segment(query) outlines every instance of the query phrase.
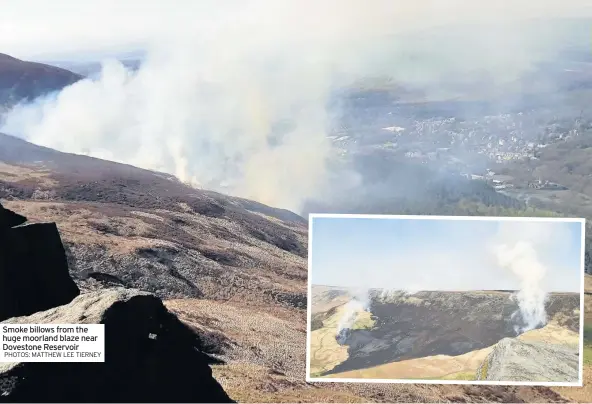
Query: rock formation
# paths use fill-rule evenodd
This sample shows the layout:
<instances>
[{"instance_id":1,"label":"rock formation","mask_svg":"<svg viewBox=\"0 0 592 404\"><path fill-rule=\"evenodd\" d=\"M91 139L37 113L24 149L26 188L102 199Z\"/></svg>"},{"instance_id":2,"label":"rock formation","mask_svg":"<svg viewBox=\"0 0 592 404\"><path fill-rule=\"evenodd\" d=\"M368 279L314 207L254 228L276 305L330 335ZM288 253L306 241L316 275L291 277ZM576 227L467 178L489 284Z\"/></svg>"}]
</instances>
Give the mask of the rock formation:
<instances>
[{"instance_id":1,"label":"rock formation","mask_svg":"<svg viewBox=\"0 0 592 404\"><path fill-rule=\"evenodd\" d=\"M0 229L6 229L14 227L25 223L27 219L25 217L5 208L0 204Z\"/></svg>"},{"instance_id":2,"label":"rock formation","mask_svg":"<svg viewBox=\"0 0 592 404\"><path fill-rule=\"evenodd\" d=\"M500 341L480 366L477 372L477 379L491 381L564 382L574 383L578 381L579 365L578 347L574 346L541 342L528 342L513 338L505 338Z\"/></svg>"},{"instance_id":3,"label":"rock formation","mask_svg":"<svg viewBox=\"0 0 592 404\"><path fill-rule=\"evenodd\" d=\"M101 290L81 295L68 304L28 316L9 319L1 324L59 323L64 324L105 324L105 363L12 363L0 364L0 402L228 402L232 401L213 377L209 366L214 360L202 352L201 342L196 334L165 308L160 299L147 293L131 289L118 288Z\"/></svg>"},{"instance_id":4,"label":"rock formation","mask_svg":"<svg viewBox=\"0 0 592 404\"><path fill-rule=\"evenodd\" d=\"M209 365L217 361L206 354L199 336L186 326L166 309L159 298L148 293L126 288L103 289L82 295L69 274L64 248L56 224L48 223L23 225L27 219L2 207L0 211L0 322L0 326L6 324L105 324L105 363L80 363L22 362L0 363L0 402L233 402L214 378Z\"/></svg>"},{"instance_id":5,"label":"rock formation","mask_svg":"<svg viewBox=\"0 0 592 404\"><path fill-rule=\"evenodd\" d=\"M79 289L69 275L65 252L57 227L54 223L25 224L26 218L0 206L0 321L11 317L27 315L71 302L79 293Z\"/></svg>"}]
</instances>

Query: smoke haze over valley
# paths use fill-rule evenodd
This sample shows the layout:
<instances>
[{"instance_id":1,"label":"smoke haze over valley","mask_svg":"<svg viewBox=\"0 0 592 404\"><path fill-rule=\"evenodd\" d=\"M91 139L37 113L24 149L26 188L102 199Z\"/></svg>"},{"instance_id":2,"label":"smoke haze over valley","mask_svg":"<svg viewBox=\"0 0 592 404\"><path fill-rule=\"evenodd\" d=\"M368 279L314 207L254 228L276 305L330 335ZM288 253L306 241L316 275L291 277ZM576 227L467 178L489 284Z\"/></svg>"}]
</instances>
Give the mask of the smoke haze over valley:
<instances>
[{"instance_id":1,"label":"smoke haze over valley","mask_svg":"<svg viewBox=\"0 0 592 404\"><path fill-rule=\"evenodd\" d=\"M365 122L381 110L353 105L349 93L362 91L363 99L387 96L385 106L411 101L491 99L498 105L522 103L521 97L528 92L552 92L557 82L546 80L544 89L523 82L524 76L574 44L582 47L583 30L568 24L570 19L590 16L590 5L584 1L571 1L568 9L556 1L538 2L536 9L527 1L475 4L469 1L421 1L412 5L403 2L378 0L368 4L358 1L284 2L280 5L273 1L179 3L163 10L162 3L148 2L137 8L112 2L71 4L70 11L58 14L50 10L42 22L33 15L18 13L24 7L46 8L45 2L17 2L3 1L17 17L2 13L0 49L17 57L76 62L90 61L142 49L141 65L129 69L115 59L105 60L101 72L39 99L17 105L8 111L0 130L58 150L84 154L169 173L190 184L248 198L301 213L316 209L307 202L321 200L337 209L336 200L354 191L363 197L394 196L398 192L385 185L373 184L369 167L361 160L342 159L339 148L330 138L345 120L358 115ZM41 37L32 35L31 27L60 27ZM391 112L391 124L408 119L407 112ZM395 172L398 181L414 170L404 165ZM366 124L357 122L352 128L357 134L367 131ZM474 105L455 106L456 113L470 111ZM63 23L76 14L76 24ZM508 93L511 99L495 100Z\"/></svg>"}]
</instances>

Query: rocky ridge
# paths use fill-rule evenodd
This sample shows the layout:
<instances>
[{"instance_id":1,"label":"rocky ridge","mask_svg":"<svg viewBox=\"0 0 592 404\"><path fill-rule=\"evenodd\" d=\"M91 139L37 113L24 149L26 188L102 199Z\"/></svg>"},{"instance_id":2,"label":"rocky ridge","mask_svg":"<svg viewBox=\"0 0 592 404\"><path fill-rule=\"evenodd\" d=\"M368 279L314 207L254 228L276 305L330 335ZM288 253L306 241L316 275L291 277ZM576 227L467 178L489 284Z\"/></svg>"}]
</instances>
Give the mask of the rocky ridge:
<instances>
[{"instance_id":1,"label":"rocky ridge","mask_svg":"<svg viewBox=\"0 0 592 404\"><path fill-rule=\"evenodd\" d=\"M68 70L45 64L25 61L0 53L0 107L4 106L9 107L23 101L31 101L39 96L51 93L62 89L82 79L81 75L72 72Z\"/></svg>"},{"instance_id":2,"label":"rocky ridge","mask_svg":"<svg viewBox=\"0 0 592 404\"><path fill-rule=\"evenodd\" d=\"M70 277L64 249L55 223L46 223L26 224L26 218L0 206L0 284L0 321L14 316L30 314L68 303L79 294L79 289Z\"/></svg>"},{"instance_id":3,"label":"rocky ridge","mask_svg":"<svg viewBox=\"0 0 592 404\"><path fill-rule=\"evenodd\" d=\"M578 382L579 364L579 347L562 344L553 344L531 341L524 341L513 338L505 338L496 344L492 351L477 370L477 380L498 381L555 382L567 382L574 383Z\"/></svg>"},{"instance_id":4,"label":"rocky ridge","mask_svg":"<svg viewBox=\"0 0 592 404\"><path fill-rule=\"evenodd\" d=\"M33 224L28 226L8 228L11 233L25 229L54 229L49 231L32 230L36 245L44 247L35 251L34 262L39 269L35 273L12 257L12 248L0 249L0 276L9 282L0 286L6 289L10 287L18 288L11 294L0 293L3 303L9 304L9 310L2 305L5 320L0 324L105 324L105 353L107 360L101 363L48 363L16 362L0 364L0 402L233 402L213 377L210 365L219 361L210 356L199 335L167 310L159 298L149 293L126 288L107 288L78 295L78 290L67 272L67 266L51 265L53 261L65 264L66 257L55 226ZM48 278L52 283L45 283L46 292L37 297L25 293L22 297L18 292L26 292L19 281L41 292L43 283ZM13 212L2 209L3 221L20 222ZM10 276L15 273L24 273L27 278ZM36 304L28 304L29 299Z\"/></svg>"}]
</instances>

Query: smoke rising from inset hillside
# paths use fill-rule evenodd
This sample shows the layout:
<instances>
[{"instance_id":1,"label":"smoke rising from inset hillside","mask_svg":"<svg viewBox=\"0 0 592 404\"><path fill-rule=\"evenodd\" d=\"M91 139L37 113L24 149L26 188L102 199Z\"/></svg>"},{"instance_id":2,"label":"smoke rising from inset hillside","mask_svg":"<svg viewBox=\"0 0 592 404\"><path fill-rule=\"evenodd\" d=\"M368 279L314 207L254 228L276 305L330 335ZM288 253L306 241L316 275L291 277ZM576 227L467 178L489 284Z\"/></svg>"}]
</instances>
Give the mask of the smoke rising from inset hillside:
<instances>
[{"instance_id":1,"label":"smoke rising from inset hillside","mask_svg":"<svg viewBox=\"0 0 592 404\"><path fill-rule=\"evenodd\" d=\"M347 338L347 334L353 326L361 313L369 309L370 300L367 291L360 293L344 305L344 312L338 322L336 333L336 338L340 343L344 343Z\"/></svg>"},{"instance_id":2,"label":"smoke rising from inset hillside","mask_svg":"<svg viewBox=\"0 0 592 404\"><path fill-rule=\"evenodd\" d=\"M2 131L22 136L33 142L68 152L81 153L172 173L187 182L299 211L305 199L329 193L326 162L332 153L326 137L334 112L325 108L332 91L367 77L388 76L401 85L425 86L434 94L445 92L447 78L486 73L489 84L509 83L543 56L548 39L522 35L520 19L554 17L568 11L582 16L586 2L574 2L569 9L557 1L539 1L534 9L529 1L512 1L510 14L504 7L465 0L407 2L387 0L364 1L286 1L258 0L243 2L208 2L209 7L191 6L197 1L168 5L151 1L135 7L110 1L77 8L76 25L58 24L43 38L33 38L31 27L44 27L65 17L50 12L47 20L37 20L27 12L23 1L13 7L23 12L0 17L0 36L0 47L37 55L40 49L59 51L82 49L96 39L97 46L114 47L133 42L147 43L147 59L138 72L130 72L117 62L105 62L100 79L79 81L55 96L19 106L8 115ZM426 33L427 40L412 43L405 35L448 23L470 31L462 43ZM504 30L480 31L479 24L505 22ZM422 58L409 63L408 52L419 52ZM142 27L131 33L129 26ZM106 18L112 25L105 29Z\"/></svg>"},{"instance_id":3,"label":"smoke rising from inset hillside","mask_svg":"<svg viewBox=\"0 0 592 404\"><path fill-rule=\"evenodd\" d=\"M412 303L417 292L438 291L455 293L481 291L515 291L512 297L517 304L517 311L508 319L519 334L547 323L546 305L548 293L579 293L581 289L583 256L583 225L580 221L513 218L509 220L418 218L348 217L314 217L311 229L311 284L356 290L341 319L337 338L345 336L341 331L353 325L359 312L371 308L372 304L406 296Z\"/></svg>"},{"instance_id":4,"label":"smoke rising from inset hillside","mask_svg":"<svg viewBox=\"0 0 592 404\"><path fill-rule=\"evenodd\" d=\"M547 295L546 291L542 287L541 283L546 273L546 268L539 260L535 249L532 244L527 241L521 241L513 245L502 244L498 246L495 253L498 261L501 267L511 270L520 280L521 284L520 289L516 295L517 301L520 309L521 317L525 324L520 331L527 331L535 328L538 326L546 324L547 320L545 306Z\"/></svg>"},{"instance_id":5,"label":"smoke rising from inset hillside","mask_svg":"<svg viewBox=\"0 0 592 404\"><path fill-rule=\"evenodd\" d=\"M520 284L520 288L515 296L523 325L515 327L517 332L524 332L546 324L547 316L545 305L548 295L545 283L549 262L541 259L549 249L560 249L565 248L565 244L571 237L564 231L559 231L562 227L553 228L541 222L501 222L498 228L498 232L492 241L490 247L500 267L510 271L516 277Z\"/></svg>"}]
</instances>

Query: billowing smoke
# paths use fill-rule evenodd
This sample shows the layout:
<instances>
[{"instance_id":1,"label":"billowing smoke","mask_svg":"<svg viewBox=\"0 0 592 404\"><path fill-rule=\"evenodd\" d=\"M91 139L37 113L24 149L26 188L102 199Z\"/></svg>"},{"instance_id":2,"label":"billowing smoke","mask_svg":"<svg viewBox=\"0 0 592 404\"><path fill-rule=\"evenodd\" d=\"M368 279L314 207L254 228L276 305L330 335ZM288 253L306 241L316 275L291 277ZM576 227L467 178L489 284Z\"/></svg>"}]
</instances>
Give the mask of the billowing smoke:
<instances>
[{"instance_id":1,"label":"billowing smoke","mask_svg":"<svg viewBox=\"0 0 592 404\"><path fill-rule=\"evenodd\" d=\"M298 60L288 65L285 60L279 60L277 66L268 66L275 61L272 48L245 54L241 47L223 42L216 47L197 48L199 59L181 49L171 48L154 50L137 73L128 72L118 61L105 63L99 79L81 81L65 89L54 98L42 100L36 104L17 107L7 119L4 131L20 134L32 142L68 152L80 153L170 173L195 186L221 190L276 206L281 206L298 210L301 198L316 192L323 185L325 160L328 150L325 134L327 116L324 110L326 71L308 66L310 62Z\"/></svg>"},{"instance_id":2,"label":"billowing smoke","mask_svg":"<svg viewBox=\"0 0 592 404\"><path fill-rule=\"evenodd\" d=\"M517 334L543 326L549 321L546 305L549 294L555 292L579 293L581 283L581 224L573 221L510 218L497 220L410 220L404 226L402 220L398 232L388 235L395 227L384 219L373 219L375 226L366 219L323 218L313 224L313 241L338 239L346 230L345 221L351 221L350 232L354 234L336 242L336 247L323 252L319 244L313 245L313 284L332 285L349 288L355 285L359 288L351 294L351 301L346 305L336 331L338 340L343 341L364 311L372 311L373 305L394 303L405 301L414 305L426 295L413 296L420 292L436 291L451 292L505 290L515 292L509 296L515 302L516 312L507 318L508 323L515 328Z\"/></svg>"},{"instance_id":3,"label":"billowing smoke","mask_svg":"<svg viewBox=\"0 0 592 404\"><path fill-rule=\"evenodd\" d=\"M188 183L299 211L305 199L331 193L327 165L333 153L326 137L335 112L326 108L331 93L367 77L391 77L398 84L428 85L431 94L446 92L444 77L486 73L488 84L508 83L535 61L533 39L521 36L519 19L554 16L577 9L553 0L539 1L534 9L529 1L512 1L510 13L503 7L466 0L405 2L388 0L362 1L355 0L291 1L256 0L240 2L181 2L171 5L145 1L133 6L108 0L93 8L85 4L74 24L60 22L64 17L48 8L48 18L36 19L20 1L12 9L22 8L22 14L0 16L0 26L11 34L0 36L0 45L7 51L22 49L33 55L36 46L48 50L58 47L71 51L94 45L93 39L105 47L144 41L148 56L138 72L130 72L117 62L106 62L98 80L82 80L55 96L13 109L1 131L23 136L33 142L68 152L81 153L171 173ZM440 25L455 24L460 27L472 22L466 44L428 33L427 40L412 42L404 35ZM482 34L478 24L505 21L514 20L505 29ZM54 22L51 29L41 29L50 20ZM31 37L33 32L44 32L44 37ZM33 8L45 7L38 1Z\"/></svg>"},{"instance_id":4,"label":"billowing smoke","mask_svg":"<svg viewBox=\"0 0 592 404\"><path fill-rule=\"evenodd\" d=\"M494 255L496 262L501 268L509 271L519 282L519 289L514 297L519 307L519 311L512 316L521 324L514 326L518 334L545 325L547 321L546 305L549 285L546 278L549 271L548 265L553 263L545 258L549 251L562 250L570 238L562 226L552 226L547 222L530 222L504 221L499 224L497 233L490 245L490 250Z\"/></svg>"},{"instance_id":5,"label":"billowing smoke","mask_svg":"<svg viewBox=\"0 0 592 404\"><path fill-rule=\"evenodd\" d=\"M344 305L344 312L339 321L336 334L336 339L340 344L344 344L352 328L358 319L361 313L370 311L372 302L375 299L381 301L387 301L391 299L409 295L413 295L422 289L414 286L410 287L404 287L401 289L380 289L360 288L355 291L351 300Z\"/></svg>"},{"instance_id":6,"label":"billowing smoke","mask_svg":"<svg viewBox=\"0 0 592 404\"><path fill-rule=\"evenodd\" d=\"M344 305L344 312L339 320L336 333L336 338L339 343L344 344L350 331L361 313L369 310L371 301L369 290L365 289L358 289L353 292L353 296L351 300Z\"/></svg>"},{"instance_id":7,"label":"billowing smoke","mask_svg":"<svg viewBox=\"0 0 592 404\"><path fill-rule=\"evenodd\" d=\"M356 299L351 299L344 307L344 315L340 318L337 329L336 338L342 345L347 338L349 332L353 326L359 314L367 310L367 308L364 303Z\"/></svg>"},{"instance_id":8,"label":"billowing smoke","mask_svg":"<svg viewBox=\"0 0 592 404\"><path fill-rule=\"evenodd\" d=\"M519 306L521 318L524 323L522 327L516 327L517 332L524 332L545 324L547 320L545 306L547 295L546 291L542 288L542 282L546 273L546 268L539 260L534 246L528 241L520 241L512 245L504 244L498 245L495 252L499 265L504 268L511 270L520 280L520 289L516 295L516 300Z\"/></svg>"}]
</instances>

